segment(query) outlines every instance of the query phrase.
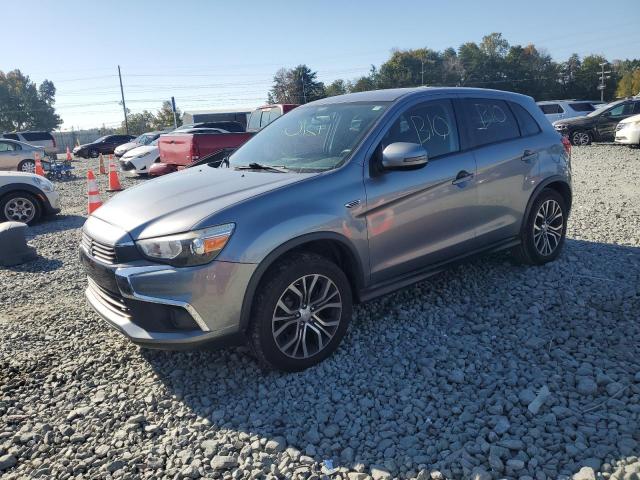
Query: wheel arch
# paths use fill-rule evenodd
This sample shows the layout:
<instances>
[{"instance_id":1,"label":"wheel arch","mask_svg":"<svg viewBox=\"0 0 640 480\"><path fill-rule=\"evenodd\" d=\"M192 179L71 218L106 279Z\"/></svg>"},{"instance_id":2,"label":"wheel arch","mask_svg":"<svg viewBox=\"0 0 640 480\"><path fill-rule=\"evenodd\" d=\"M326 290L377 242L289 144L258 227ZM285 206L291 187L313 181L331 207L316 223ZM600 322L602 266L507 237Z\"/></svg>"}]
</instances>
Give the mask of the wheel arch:
<instances>
[{"instance_id":1,"label":"wheel arch","mask_svg":"<svg viewBox=\"0 0 640 480\"><path fill-rule=\"evenodd\" d=\"M357 300L359 291L364 287L364 269L355 248L347 238L335 232L315 232L291 239L273 250L262 260L252 275L245 292L242 304L240 319L240 328L244 333L249 325L253 300L260 284L273 265L285 255L295 252L312 252L323 256L335 262L345 273L352 289L354 302Z\"/></svg>"},{"instance_id":2,"label":"wheel arch","mask_svg":"<svg viewBox=\"0 0 640 480\"><path fill-rule=\"evenodd\" d=\"M29 185L25 184L19 184L19 188L14 185L6 185L0 188L0 204L8 195L16 193L25 193L29 194L34 197L37 202L41 212L43 215L48 204L43 199L44 194L38 189Z\"/></svg>"},{"instance_id":3,"label":"wheel arch","mask_svg":"<svg viewBox=\"0 0 640 480\"><path fill-rule=\"evenodd\" d=\"M561 176L552 176L541 182L534 190L529 198L521 224L521 234L522 236L522 231L530 214L532 206L540 192L546 188L551 188L560 194L564 199L570 213L572 202L572 190L567 180Z\"/></svg>"}]
</instances>

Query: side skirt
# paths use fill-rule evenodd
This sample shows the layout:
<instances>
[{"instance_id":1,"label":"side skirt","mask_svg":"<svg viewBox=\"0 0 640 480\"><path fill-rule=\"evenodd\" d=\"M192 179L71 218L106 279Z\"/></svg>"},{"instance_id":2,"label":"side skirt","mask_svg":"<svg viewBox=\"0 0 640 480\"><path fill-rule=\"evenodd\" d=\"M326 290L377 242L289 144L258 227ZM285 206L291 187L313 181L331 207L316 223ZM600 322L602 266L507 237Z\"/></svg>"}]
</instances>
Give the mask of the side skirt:
<instances>
[{"instance_id":1,"label":"side skirt","mask_svg":"<svg viewBox=\"0 0 640 480\"><path fill-rule=\"evenodd\" d=\"M359 292L359 302L366 302L424 280L446 269L480 255L504 250L512 248L520 244L521 240L517 236L509 239L475 250L440 263L428 266L381 283L375 284Z\"/></svg>"}]
</instances>

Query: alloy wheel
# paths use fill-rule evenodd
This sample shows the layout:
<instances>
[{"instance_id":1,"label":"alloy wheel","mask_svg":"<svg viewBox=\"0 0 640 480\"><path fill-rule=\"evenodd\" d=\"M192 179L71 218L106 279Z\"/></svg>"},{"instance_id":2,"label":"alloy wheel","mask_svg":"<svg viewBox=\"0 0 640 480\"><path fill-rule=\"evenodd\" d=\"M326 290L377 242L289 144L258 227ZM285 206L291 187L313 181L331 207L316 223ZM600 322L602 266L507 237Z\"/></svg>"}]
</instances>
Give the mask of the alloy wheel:
<instances>
[{"instance_id":1,"label":"alloy wheel","mask_svg":"<svg viewBox=\"0 0 640 480\"><path fill-rule=\"evenodd\" d=\"M4 215L8 220L29 223L35 216L36 212L36 208L32 201L23 197L16 197L8 201L4 208Z\"/></svg>"},{"instance_id":2,"label":"alloy wheel","mask_svg":"<svg viewBox=\"0 0 640 480\"><path fill-rule=\"evenodd\" d=\"M31 161L24 161L20 167L21 172L35 173L35 163Z\"/></svg>"},{"instance_id":3,"label":"alloy wheel","mask_svg":"<svg viewBox=\"0 0 640 480\"><path fill-rule=\"evenodd\" d=\"M326 276L318 274L310 274L299 278L289 285L281 295L274 310L272 318L272 334L278 349L288 357L298 359L305 359L316 355L327 347L335 335L340 323L342 311L342 300L340 292L334 282Z\"/></svg>"},{"instance_id":4,"label":"alloy wheel","mask_svg":"<svg viewBox=\"0 0 640 480\"><path fill-rule=\"evenodd\" d=\"M588 133L586 132L579 131L574 133L573 136L574 145L581 146L585 146L589 145L590 141L590 137Z\"/></svg>"},{"instance_id":5,"label":"alloy wheel","mask_svg":"<svg viewBox=\"0 0 640 480\"><path fill-rule=\"evenodd\" d=\"M564 218L562 210L558 202L552 199L548 199L541 204L536 215L533 227L534 246L539 254L546 257L552 254L558 247L561 241L564 227Z\"/></svg>"}]
</instances>

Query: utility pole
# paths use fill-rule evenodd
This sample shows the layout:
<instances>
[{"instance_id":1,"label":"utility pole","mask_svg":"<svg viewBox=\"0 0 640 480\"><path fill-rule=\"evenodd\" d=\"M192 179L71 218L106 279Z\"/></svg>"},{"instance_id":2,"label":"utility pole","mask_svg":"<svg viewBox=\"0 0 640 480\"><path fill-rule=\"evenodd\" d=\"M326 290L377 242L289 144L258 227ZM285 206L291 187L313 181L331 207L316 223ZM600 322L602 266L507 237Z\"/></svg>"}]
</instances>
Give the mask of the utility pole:
<instances>
[{"instance_id":1,"label":"utility pole","mask_svg":"<svg viewBox=\"0 0 640 480\"><path fill-rule=\"evenodd\" d=\"M172 108L174 124L174 129L177 129L176 107L175 103L175 99L172 95L171 100Z\"/></svg>"},{"instance_id":2,"label":"utility pole","mask_svg":"<svg viewBox=\"0 0 640 480\"><path fill-rule=\"evenodd\" d=\"M601 66L600 83L597 88L600 90L601 94L601 101L604 102L604 91L606 87L606 85L605 80L611 78L610 75L605 75L611 73L611 71L605 71L605 65L607 65L607 62L603 62L599 64Z\"/></svg>"},{"instance_id":3,"label":"utility pole","mask_svg":"<svg viewBox=\"0 0 640 480\"><path fill-rule=\"evenodd\" d=\"M306 98L306 93L304 77L304 72L302 72L301 78L303 97L303 103L305 104L307 103Z\"/></svg>"},{"instance_id":4,"label":"utility pole","mask_svg":"<svg viewBox=\"0 0 640 480\"><path fill-rule=\"evenodd\" d=\"M421 59L421 86L424 86L424 59L425 58Z\"/></svg>"},{"instance_id":5,"label":"utility pole","mask_svg":"<svg viewBox=\"0 0 640 480\"><path fill-rule=\"evenodd\" d=\"M126 107L124 95L123 88L121 73L120 67L118 64L118 71L120 86L122 103L124 115L126 133L129 134L128 123Z\"/></svg>"}]
</instances>

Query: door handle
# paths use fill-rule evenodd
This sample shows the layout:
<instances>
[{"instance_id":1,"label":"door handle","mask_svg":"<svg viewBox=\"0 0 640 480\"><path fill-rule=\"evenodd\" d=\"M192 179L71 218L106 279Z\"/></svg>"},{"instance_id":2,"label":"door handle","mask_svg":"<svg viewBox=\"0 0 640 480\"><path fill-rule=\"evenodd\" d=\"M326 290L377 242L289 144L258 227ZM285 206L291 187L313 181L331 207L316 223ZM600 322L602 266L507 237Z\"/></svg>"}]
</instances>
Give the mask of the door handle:
<instances>
[{"instance_id":1,"label":"door handle","mask_svg":"<svg viewBox=\"0 0 640 480\"><path fill-rule=\"evenodd\" d=\"M456 176L454 180L452 182L453 185L457 185L463 183L472 179L474 175L470 173L465 170L461 170Z\"/></svg>"},{"instance_id":2,"label":"door handle","mask_svg":"<svg viewBox=\"0 0 640 480\"><path fill-rule=\"evenodd\" d=\"M538 154L538 152L528 149L526 149L523 153L521 159L525 162L529 163L534 156L535 158Z\"/></svg>"}]
</instances>

